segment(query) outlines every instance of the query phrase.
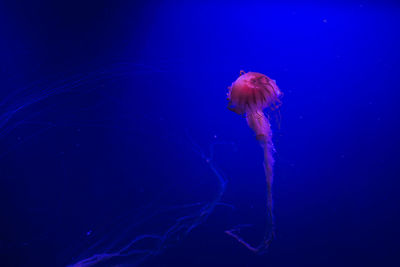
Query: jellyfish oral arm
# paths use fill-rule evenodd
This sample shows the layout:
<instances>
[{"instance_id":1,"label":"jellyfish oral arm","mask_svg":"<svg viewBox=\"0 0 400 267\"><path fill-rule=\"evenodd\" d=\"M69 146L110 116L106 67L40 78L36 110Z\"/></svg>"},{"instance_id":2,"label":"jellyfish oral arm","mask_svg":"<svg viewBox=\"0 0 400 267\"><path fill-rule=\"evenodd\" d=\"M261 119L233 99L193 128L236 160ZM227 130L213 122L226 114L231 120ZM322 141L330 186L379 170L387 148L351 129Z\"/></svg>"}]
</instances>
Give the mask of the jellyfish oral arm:
<instances>
[{"instance_id":1,"label":"jellyfish oral arm","mask_svg":"<svg viewBox=\"0 0 400 267\"><path fill-rule=\"evenodd\" d=\"M272 140L272 133L269 121L262 110L258 110L254 112L247 112L246 119L249 126L255 133L257 139L262 147L264 151L264 167L266 179L267 207L267 214L269 217L271 230L267 231L263 246L260 246L260 250L267 249L275 235L275 230L273 210L272 186L273 180L273 168L274 160L273 156L274 148Z\"/></svg>"},{"instance_id":2,"label":"jellyfish oral arm","mask_svg":"<svg viewBox=\"0 0 400 267\"><path fill-rule=\"evenodd\" d=\"M269 122L264 113L262 110L255 110L257 111L247 113L246 118L248 124L251 129L255 132L257 140L260 141L261 146L264 146L268 140L271 133L270 126Z\"/></svg>"},{"instance_id":3,"label":"jellyfish oral arm","mask_svg":"<svg viewBox=\"0 0 400 267\"><path fill-rule=\"evenodd\" d=\"M255 111L257 112L248 113L246 118L248 125L252 128L256 135L257 140L259 141L264 151L264 167L266 179L267 207L267 215L269 216L271 231L267 232L266 237L264 241L264 248L267 248L275 235L275 230L273 210L272 186L273 180L273 168L274 160L273 156L274 148L272 140L272 133L269 121L265 115L261 110Z\"/></svg>"},{"instance_id":4,"label":"jellyfish oral arm","mask_svg":"<svg viewBox=\"0 0 400 267\"><path fill-rule=\"evenodd\" d=\"M257 247L251 245L239 236L238 232L240 232L240 227L235 228L230 230L226 230L225 233L237 240L241 244L251 251L255 253L261 253L265 252L268 247L275 236L275 228L274 224L272 191L273 173L273 153L274 149L272 141L272 134L269 121L262 110L258 110L250 112L248 111L246 115L246 119L249 126L255 133L258 140L264 151L264 167L266 179L267 195L267 203L266 208L268 217L270 221L270 229L267 229L263 242Z\"/></svg>"}]
</instances>

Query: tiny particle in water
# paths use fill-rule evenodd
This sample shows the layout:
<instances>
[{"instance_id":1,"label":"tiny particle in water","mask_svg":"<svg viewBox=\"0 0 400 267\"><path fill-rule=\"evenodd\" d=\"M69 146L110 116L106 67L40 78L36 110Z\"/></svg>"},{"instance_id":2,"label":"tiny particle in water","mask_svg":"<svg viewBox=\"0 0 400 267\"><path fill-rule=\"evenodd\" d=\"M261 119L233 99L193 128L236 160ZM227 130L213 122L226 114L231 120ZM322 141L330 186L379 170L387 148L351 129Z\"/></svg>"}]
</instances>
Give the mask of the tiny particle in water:
<instances>
[{"instance_id":1,"label":"tiny particle in water","mask_svg":"<svg viewBox=\"0 0 400 267\"><path fill-rule=\"evenodd\" d=\"M323 21L322 19L323 23L327 23L327 19L323 19Z\"/></svg>"},{"instance_id":2,"label":"tiny particle in water","mask_svg":"<svg viewBox=\"0 0 400 267\"><path fill-rule=\"evenodd\" d=\"M92 234L92 230L89 230L86 234L86 236L88 236Z\"/></svg>"}]
</instances>

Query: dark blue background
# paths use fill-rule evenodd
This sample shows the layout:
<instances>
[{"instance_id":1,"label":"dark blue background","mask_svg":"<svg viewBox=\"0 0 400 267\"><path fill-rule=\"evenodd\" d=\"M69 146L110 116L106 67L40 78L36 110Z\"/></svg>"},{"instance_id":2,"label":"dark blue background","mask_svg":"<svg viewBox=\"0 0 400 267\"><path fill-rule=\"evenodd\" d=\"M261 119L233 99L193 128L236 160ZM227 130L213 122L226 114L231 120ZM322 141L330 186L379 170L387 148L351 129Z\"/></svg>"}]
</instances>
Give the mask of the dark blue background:
<instances>
[{"instance_id":1,"label":"dark blue background","mask_svg":"<svg viewBox=\"0 0 400 267\"><path fill-rule=\"evenodd\" d=\"M277 2L152 1L139 3L115 1L2 1L0 7L0 207L1 213L0 248L1 266L66 266L91 255L104 252L115 240L132 239L138 235L161 231L176 218L168 214L131 232L131 225L162 207L211 200L218 190L216 177L207 164L196 152L192 140L206 152L214 142L234 143L216 147L214 161L229 182L222 200L226 205L217 206L208 220L196 228L186 237L145 262L145 266L399 266L399 137L400 5L393 2ZM251 224L252 228L242 235L254 245L262 239L265 221L265 190L262 151L243 118L226 109L226 89L238 76L240 70L261 72L276 80L284 94L280 120L273 119L274 141L277 149L274 190L277 236L267 255L255 256L223 232L236 224ZM90 247L98 241L104 242L98 247ZM119 263L132 264L126 258Z\"/></svg>"}]
</instances>

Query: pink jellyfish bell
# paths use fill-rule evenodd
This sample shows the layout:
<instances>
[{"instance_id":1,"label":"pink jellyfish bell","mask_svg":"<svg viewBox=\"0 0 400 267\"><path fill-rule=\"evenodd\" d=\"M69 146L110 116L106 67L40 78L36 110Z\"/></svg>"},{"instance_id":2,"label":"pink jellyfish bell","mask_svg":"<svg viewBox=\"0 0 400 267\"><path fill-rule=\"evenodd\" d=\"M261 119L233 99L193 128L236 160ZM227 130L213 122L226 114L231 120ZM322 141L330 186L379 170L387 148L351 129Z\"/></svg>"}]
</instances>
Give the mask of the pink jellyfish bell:
<instances>
[{"instance_id":1,"label":"pink jellyfish bell","mask_svg":"<svg viewBox=\"0 0 400 267\"><path fill-rule=\"evenodd\" d=\"M270 133L268 121L264 114L263 109L270 108L273 110L277 109L280 105L280 98L282 94L274 81L265 75L260 73L252 72L245 73L244 71L241 71L239 76L229 89L228 96L229 103L228 108L238 114L246 114L246 118L249 125L255 132L256 136L259 141L265 141L265 139Z\"/></svg>"},{"instance_id":2,"label":"pink jellyfish bell","mask_svg":"<svg viewBox=\"0 0 400 267\"><path fill-rule=\"evenodd\" d=\"M274 80L261 73L253 72L246 73L242 70L239 76L229 89L228 95L228 108L238 114L245 115L248 125L255 133L257 139L264 150L264 166L267 184L267 211L271 221L271 229L266 236L263 243L257 248L252 247L231 231L226 232L234 237L248 248L256 252L258 252L268 247L274 236L274 224L272 196L273 166L273 153L274 149L272 141L272 134L269 121L263 112L266 109L276 110L281 104L280 99L282 95Z\"/></svg>"}]
</instances>

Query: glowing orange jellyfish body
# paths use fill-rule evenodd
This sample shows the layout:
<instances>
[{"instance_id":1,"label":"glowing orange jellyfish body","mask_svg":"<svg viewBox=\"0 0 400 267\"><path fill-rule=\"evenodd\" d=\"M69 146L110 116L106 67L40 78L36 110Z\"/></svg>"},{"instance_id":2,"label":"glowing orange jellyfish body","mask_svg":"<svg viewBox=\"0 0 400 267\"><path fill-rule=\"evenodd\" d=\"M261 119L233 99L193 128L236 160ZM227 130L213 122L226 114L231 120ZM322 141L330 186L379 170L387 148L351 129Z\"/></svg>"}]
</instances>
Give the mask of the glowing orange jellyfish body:
<instances>
[{"instance_id":1,"label":"glowing orange jellyfish body","mask_svg":"<svg viewBox=\"0 0 400 267\"><path fill-rule=\"evenodd\" d=\"M250 72L246 73L241 70L240 75L234 83L229 87L228 98L228 108L236 113L245 115L248 124L255 133L257 139L264 150L264 163L267 186L267 211L271 221L271 231L268 231L263 243L257 248L252 247L231 231L227 232L252 251L259 252L268 247L274 236L274 225L272 197L273 165L273 153L274 149L272 141L272 134L268 118L264 115L264 110L268 108L275 111L281 105L280 98L282 94L274 81L262 73Z\"/></svg>"}]
</instances>

